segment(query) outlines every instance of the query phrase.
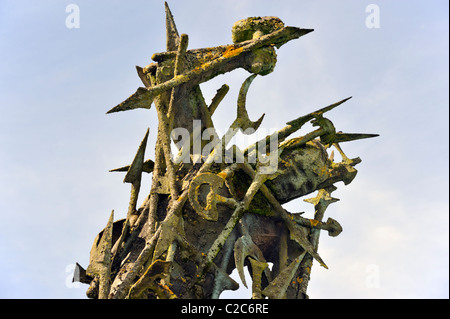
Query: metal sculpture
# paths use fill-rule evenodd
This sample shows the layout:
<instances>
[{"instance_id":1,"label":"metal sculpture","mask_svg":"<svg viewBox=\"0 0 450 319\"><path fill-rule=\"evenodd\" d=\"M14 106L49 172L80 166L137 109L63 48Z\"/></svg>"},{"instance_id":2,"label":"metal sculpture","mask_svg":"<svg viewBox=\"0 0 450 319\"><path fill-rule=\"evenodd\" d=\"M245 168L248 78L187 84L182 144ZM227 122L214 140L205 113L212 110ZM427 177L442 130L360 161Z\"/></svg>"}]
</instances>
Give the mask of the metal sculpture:
<instances>
[{"instance_id":1,"label":"metal sculpture","mask_svg":"<svg viewBox=\"0 0 450 319\"><path fill-rule=\"evenodd\" d=\"M337 132L333 123L323 116L349 99L343 100L291 121L283 128L242 151L227 145L239 130L246 134L253 134L263 121L264 114L256 121L251 121L246 108L246 96L252 81L273 71L276 63L276 48L314 30L286 26L278 17L263 17L249 18L236 22L232 30L233 44L209 48L188 50L188 35L178 33L171 11L166 2L167 51L151 56L155 62L136 70L144 85L122 103L111 109L108 113L155 106L158 114L158 131L154 160L145 160L145 152L149 131L145 135L131 164L114 170L126 172L124 182L131 184L131 196L126 220L114 221L113 211L105 229L99 233L92 246L89 265L85 271L78 263L74 279L90 285L86 295L91 298L218 298L223 290L236 290L240 285L229 276L233 269L237 270L243 285L247 286L243 267L248 267L252 277L252 298L306 298L313 258L323 267L328 267L317 252L320 230L326 230L330 236L338 236L343 228L333 218L323 221L327 206L339 200L330 196L340 181L347 185L354 179L359 158L350 159L343 152L338 143L377 136L373 134L349 134ZM242 83L237 104L237 116L224 136L219 138L211 117L230 88L226 84L219 88L209 107L205 102L199 84L237 68L243 68L252 74ZM289 213L281 205L316 191L318 195L305 201L314 205L314 219L305 218L299 213ZM143 171L153 174L151 191L139 209L137 205ZM318 128L303 136L287 139L309 121ZM342 162L337 162L326 151L333 146L342 156ZM179 153L173 154L171 140L176 143Z\"/></svg>"}]
</instances>

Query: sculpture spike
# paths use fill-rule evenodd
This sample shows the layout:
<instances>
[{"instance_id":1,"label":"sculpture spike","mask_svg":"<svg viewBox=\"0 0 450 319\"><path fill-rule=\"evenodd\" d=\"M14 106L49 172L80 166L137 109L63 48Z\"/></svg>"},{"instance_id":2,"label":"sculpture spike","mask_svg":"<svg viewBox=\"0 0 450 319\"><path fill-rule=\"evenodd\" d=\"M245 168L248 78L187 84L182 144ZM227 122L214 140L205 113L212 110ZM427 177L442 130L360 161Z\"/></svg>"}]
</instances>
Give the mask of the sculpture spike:
<instances>
[{"instance_id":1,"label":"sculpture spike","mask_svg":"<svg viewBox=\"0 0 450 319\"><path fill-rule=\"evenodd\" d=\"M304 116L302 116L292 121L285 123L288 125L298 129L299 128L307 122L315 118L323 115L324 113L329 111L344 103L353 97L350 97L352 96L349 97L344 99L338 102L332 104L309 114Z\"/></svg>"},{"instance_id":2,"label":"sculpture spike","mask_svg":"<svg viewBox=\"0 0 450 319\"><path fill-rule=\"evenodd\" d=\"M153 95L145 88L139 87L135 93L134 93L127 99L108 111L106 114L109 114L117 112L130 110L138 108L150 109L153 101Z\"/></svg>"},{"instance_id":3,"label":"sculpture spike","mask_svg":"<svg viewBox=\"0 0 450 319\"><path fill-rule=\"evenodd\" d=\"M158 95L168 90L188 82L195 85L205 82L218 75L229 72L225 66L232 64L239 60L241 60L243 56L260 48L276 45L280 43L284 44L288 41L301 37L312 30L302 29L291 27L286 27L255 40L242 42L241 46L229 46L233 48L232 53L225 54L207 63L201 68L188 71L167 81L154 86L148 89L141 87L132 95L126 100L107 112L107 114L139 108L145 108L149 109L154 98ZM178 46L174 48L177 50Z\"/></svg>"},{"instance_id":4,"label":"sculpture spike","mask_svg":"<svg viewBox=\"0 0 450 319\"><path fill-rule=\"evenodd\" d=\"M144 162L142 166L142 172L148 173L152 173L153 171L154 165L154 161L150 159L149 159L145 161ZM128 172L130 165L128 165L122 167L110 170L109 172Z\"/></svg>"},{"instance_id":5,"label":"sculpture spike","mask_svg":"<svg viewBox=\"0 0 450 319\"><path fill-rule=\"evenodd\" d=\"M147 129L145 136L140 145L133 161L131 165L130 165L126 175L124 179L124 183L133 183L136 181L141 180L141 176L143 168L145 152L148 138L149 134L149 129Z\"/></svg>"},{"instance_id":6,"label":"sculpture spike","mask_svg":"<svg viewBox=\"0 0 450 319\"><path fill-rule=\"evenodd\" d=\"M349 97L313 112L286 123L287 125L273 134L267 136L263 139L249 146L244 152L244 154L248 154L255 150L259 143L264 143L265 145L269 145L271 139L276 138L280 142L284 141L288 137L294 133L301 129L302 126L313 119L323 117L323 114L333 109L351 99L353 97ZM305 143L307 135L299 139L303 139L303 144ZM300 145L299 141L298 139L295 145L298 146ZM314 138L318 136L313 136Z\"/></svg>"},{"instance_id":7,"label":"sculpture spike","mask_svg":"<svg viewBox=\"0 0 450 319\"><path fill-rule=\"evenodd\" d=\"M165 2L166 22L166 50L169 51L176 51L178 47L179 41L180 41L179 36L174 19L173 15L169 7L167 2Z\"/></svg>"},{"instance_id":8,"label":"sculpture spike","mask_svg":"<svg viewBox=\"0 0 450 319\"><path fill-rule=\"evenodd\" d=\"M346 133L338 132L336 134L334 142L337 143L345 142L349 141L353 141L357 140L362 139L377 137L380 135L378 134L356 133Z\"/></svg>"},{"instance_id":9,"label":"sculpture spike","mask_svg":"<svg viewBox=\"0 0 450 319\"><path fill-rule=\"evenodd\" d=\"M306 251L304 251L285 268L281 271L279 275L273 280L270 283L262 292L263 294L271 299L283 299L287 288L291 282L298 268L306 253Z\"/></svg>"},{"instance_id":10,"label":"sculpture spike","mask_svg":"<svg viewBox=\"0 0 450 319\"><path fill-rule=\"evenodd\" d=\"M124 183L132 183L131 192L129 206L127 215L127 219L131 227L138 218L136 209L138 197L140 190L142 174L143 166L144 159L146 146L149 133L149 129L147 129L146 134L140 145L136 155L132 163L129 168L127 173L124 179ZM127 226L125 223L123 231L127 231ZM121 240L124 238L121 236Z\"/></svg>"},{"instance_id":11,"label":"sculpture spike","mask_svg":"<svg viewBox=\"0 0 450 319\"><path fill-rule=\"evenodd\" d=\"M112 210L109 220L98 243L98 245L93 247L90 258L90 264L86 270L86 274L91 277L99 277L99 299L107 299L110 289L111 262L111 258L112 240L113 232L114 210Z\"/></svg>"}]
</instances>

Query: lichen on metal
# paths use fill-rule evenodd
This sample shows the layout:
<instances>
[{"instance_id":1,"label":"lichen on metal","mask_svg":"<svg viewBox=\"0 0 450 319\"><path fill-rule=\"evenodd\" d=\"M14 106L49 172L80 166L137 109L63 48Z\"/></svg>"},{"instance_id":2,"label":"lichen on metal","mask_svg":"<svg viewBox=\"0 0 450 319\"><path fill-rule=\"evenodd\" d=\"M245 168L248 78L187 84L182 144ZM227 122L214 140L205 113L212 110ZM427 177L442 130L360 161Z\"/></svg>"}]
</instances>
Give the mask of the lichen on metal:
<instances>
[{"instance_id":1,"label":"lichen on metal","mask_svg":"<svg viewBox=\"0 0 450 319\"><path fill-rule=\"evenodd\" d=\"M144 86L106 113L112 113L140 108L149 109L153 103L159 117L154 159L144 158L149 133L148 129L132 162L111 172L126 172L124 182L132 184L127 219L115 221L112 213L105 229L98 234L91 249L90 263L86 270L77 264L77 279L90 285L86 295L91 298L148 298L152 299L197 298L219 298L223 290L236 290L240 286L230 275L236 268L243 286L249 287L244 276L244 266L248 267L252 280L252 299L308 298L307 291L313 260L328 268L318 250L319 235L322 229L334 237L342 233L342 226L333 218L323 219L327 206L339 200L330 196L339 181L348 184L357 176L355 167L362 160L347 157L339 143L373 137L377 134L339 133L325 114L349 100L345 99L292 120L283 128L240 151L235 145L229 145L236 133L254 134L263 123L264 113L255 121L250 120L245 99L253 81L274 71L277 61L276 50L286 43L309 33L314 30L287 26L277 17L257 17L240 20L232 28L232 44L202 49L188 49L189 37L185 34L179 35L172 13L166 2L166 52L152 54L153 63L135 69ZM212 116L230 89L225 83L207 106L199 85L219 75L241 68L251 73L244 81L240 89L236 107L236 118L222 137L217 134ZM281 205L316 192L318 196L304 200L314 205L314 218L303 217L301 213L290 213ZM152 185L141 206L137 207L143 172L152 174ZM307 123L311 123L316 129L302 136L293 136ZM341 153L342 161L335 162L331 147ZM178 149L172 150L172 141ZM200 154L196 142L200 143Z\"/></svg>"}]
</instances>

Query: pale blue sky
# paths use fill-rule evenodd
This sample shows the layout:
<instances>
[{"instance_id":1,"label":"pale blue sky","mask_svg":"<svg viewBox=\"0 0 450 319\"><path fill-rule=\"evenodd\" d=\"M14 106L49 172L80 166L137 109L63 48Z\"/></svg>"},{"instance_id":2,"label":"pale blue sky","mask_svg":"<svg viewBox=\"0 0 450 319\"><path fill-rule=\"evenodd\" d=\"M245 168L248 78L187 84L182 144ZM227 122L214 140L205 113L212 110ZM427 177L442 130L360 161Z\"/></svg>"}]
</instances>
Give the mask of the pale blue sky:
<instances>
[{"instance_id":1,"label":"pale blue sky","mask_svg":"<svg viewBox=\"0 0 450 319\"><path fill-rule=\"evenodd\" d=\"M169 2L180 32L189 34L189 49L231 43L231 27L235 21L251 16L277 15L287 25L316 29L313 33L287 44L278 50L278 63L273 74L256 78L249 91L247 105L251 118L267 113L262 128L279 129L292 119L349 96L354 98L329 114L337 129L348 132L380 133L380 138L341 145L348 156L362 158L357 178L348 186L341 185L333 195L341 200L329 208L326 215L339 221L345 230L338 238L322 235L319 251L330 270L314 265L309 290L310 298L448 298L449 145L448 0L405 0L237 1L187 1L173 0ZM106 223L111 210L116 209L116 219L124 217L128 206L129 184L122 184L123 176L107 171L130 162L146 130L150 126L147 158L153 158L157 123L155 110L137 110L109 115L104 113L129 96L141 84L134 65L145 66L153 53L165 51L164 1L22 1L0 0L0 211L3 229L0 233L0 298L84 298L87 286L73 287L67 283L71 265L78 262L86 268L93 239ZM238 89L249 73L237 69L202 86L207 102L224 82L232 88L213 119L223 133L233 120ZM66 28L66 5L76 3L80 9L80 29ZM380 28L366 28L366 5L377 4L380 9ZM312 207L299 201L287 205L288 209L311 212ZM141 200L150 190L150 177L146 175L141 193ZM379 287L370 287L375 271L379 279Z\"/></svg>"}]
</instances>

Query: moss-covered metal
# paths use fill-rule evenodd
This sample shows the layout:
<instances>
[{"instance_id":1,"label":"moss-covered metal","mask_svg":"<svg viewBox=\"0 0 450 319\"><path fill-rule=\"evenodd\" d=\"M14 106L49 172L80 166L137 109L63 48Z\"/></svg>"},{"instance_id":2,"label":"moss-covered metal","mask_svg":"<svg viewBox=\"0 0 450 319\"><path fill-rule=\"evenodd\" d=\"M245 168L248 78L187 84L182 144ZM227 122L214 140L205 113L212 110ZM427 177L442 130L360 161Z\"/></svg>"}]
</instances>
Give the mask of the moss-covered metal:
<instances>
[{"instance_id":1,"label":"moss-covered metal","mask_svg":"<svg viewBox=\"0 0 450 319\"><path fill-rule=\"evenodd\" d=\"M338 182L350 183L358 173L354 167L362 160L348 158L338 143L377 136L373 134L349 134L338 132L325 114L348 100L348 98L288 122L285 127L260 141L267 146L256 157L258 143L248 146L239 160L235 157L232 162L218 161L234 135L239 129L245 134L256 131L264 119L264 114L255 121L250 120L247 110L246 96L254 79L274 71L277 59L275 50L287 42L305 35L314 30L287 26L277 17L258 17L239 20L232 28L233 44L201 49L188 49L189 38L186 34L179 35L172 13L166 2L166 52L156 53L152 56L154 62L144 67L137 67L138 74L144 85L127 99L106 113L111 113L155 106L158 116L158 128L154 159L145 159L145 150L149 131L145 136L132 163L111 171L127 173L124 181L132 185L127 219L115 221L112 213L105 229L95 239L86 271L78 264L77 271L81 281L90 285L87 294L90 298L158 298L163 299L186 298L218 298L224 290L236 290L240 285L229 275L236 268L243 284L248 287L244 275L244 267L248 266L252 276L252 298L305 298L313 261L328 269L318 250L320 230L326 230L330 236L338 236L343 229L332 217L323 222L326 207L338 200L330 196ZM238 68L243 68L252 74L242 84L237 103L236 118L225 135L220 138L216 134L209 140L202 140L203 146L216 140L221 148L215 148L195 161L178 161L174 158L189 159L194 154L193 143L184 143L171 133L174 128L186 129L192 142L208 129L215 132L212 116L230 88L225 83L219 90L209 106L205 103L199 84ZM314 193L318 196L304 200L314 205L314 218L304 218L301 213L286 211L282 205L295 199ZM142 172L153 173L151 189L141 206L137 206ZM305 123L311 123L316 129L302 136L292 137ZM269 172L262 158L273 158L276 168ZM339 163L327 152L334 147L343 157ZM194 120L202 123L199 131L194 129ZM172 150L171 141L177 142L178 150ZM273 150L268 145L275 140L277 148Z\"/></svg>"}]
</instances>

